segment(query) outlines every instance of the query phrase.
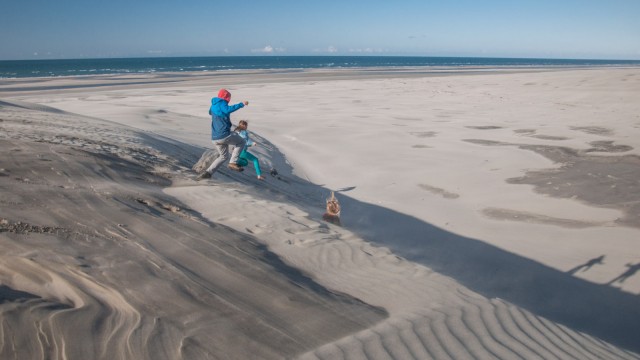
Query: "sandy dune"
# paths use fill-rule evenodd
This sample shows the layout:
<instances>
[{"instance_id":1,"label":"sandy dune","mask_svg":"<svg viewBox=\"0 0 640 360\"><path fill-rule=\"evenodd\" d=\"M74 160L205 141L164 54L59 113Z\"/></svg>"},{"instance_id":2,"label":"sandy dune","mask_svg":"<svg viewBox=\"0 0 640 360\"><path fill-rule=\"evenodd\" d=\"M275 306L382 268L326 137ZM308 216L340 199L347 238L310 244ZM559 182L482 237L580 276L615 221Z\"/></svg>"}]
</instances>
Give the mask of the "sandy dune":
<instances>
[{"instance_id":1,"label":"sandy dune","mask_svg":"<svg viewBox=\"0 0 640 360\"><path fill-rule=\"evenodd\" d=\"M0 265L2 333L0 343L1 358L99 358L110 359L207 358L215 354L231 354L237 358L248 358L255 354L270 358L294 354L370 326L386 316L386 311L362 303L350 297L331 292L284 263L253 238L208 221L179 202L163 194L162 188L170 185L172 177L181 175L193 155L177 148L175 143L143 134L109 123L70 114L29 110L3 103L2 114L2 220L1 228L2 260Z\"/></svg>"},{"instance_id":2,"label":"sandy dune","mask_svg":"<svg viewBox=\"0 0 640 360\"><path fill-rule=\"evenodd\" d=\"M2 213L0 282L3 356L118 358L257 358L354 359L472 359L566 359L639 359L640 335L640 236L640 69L585 69L556 71L487 72L456 75L372 72L267 74L123 79L55 79L27 84L6 79L0 87ZM207 107L215 88L229 87L236 101L247 99L252 104L233 116L248 119L264 169L277 168L279 174L259 183L250 167L242 175L224 170L208 182L195 182L190 168L209 145ZM322 222L324 199L336 190L342 206L342 228Z\"/></svg>"}]
</instances>

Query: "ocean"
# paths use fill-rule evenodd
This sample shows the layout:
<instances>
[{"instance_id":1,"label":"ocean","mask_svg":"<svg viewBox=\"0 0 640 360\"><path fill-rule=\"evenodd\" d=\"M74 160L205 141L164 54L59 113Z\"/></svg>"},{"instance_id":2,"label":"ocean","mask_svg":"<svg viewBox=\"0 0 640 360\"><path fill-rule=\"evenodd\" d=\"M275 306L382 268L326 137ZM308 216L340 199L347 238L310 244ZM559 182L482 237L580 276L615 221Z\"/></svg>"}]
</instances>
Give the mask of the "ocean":
<instances>
[{"instance_id":1,"label":"ocean","mask_svg":"<svg viewBox=\"0 0 640 360\"><path fill-rule=\"evenodd\" d=\"M243 56L237 57L229 56L227 57L177 57L155 58L122 58L88 59L38 60L16 60L0 61L0 78L52 77L115 74L133 74L163 72L207 72L231 70L288 69L343 68L406 67L579 67L606 66L640 66L640 60L586 60L562 59L491 58L465 57L407 57L385 56Z\"/></svg>"}]
</instances>

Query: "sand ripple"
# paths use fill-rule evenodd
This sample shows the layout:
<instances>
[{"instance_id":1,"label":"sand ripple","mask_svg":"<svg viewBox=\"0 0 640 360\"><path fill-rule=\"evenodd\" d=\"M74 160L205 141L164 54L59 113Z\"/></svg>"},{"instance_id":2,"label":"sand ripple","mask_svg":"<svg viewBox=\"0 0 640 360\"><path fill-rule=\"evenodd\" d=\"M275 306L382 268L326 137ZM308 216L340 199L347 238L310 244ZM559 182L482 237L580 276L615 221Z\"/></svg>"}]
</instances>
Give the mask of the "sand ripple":
<instances>
[{"instance_id":1,"label":"sand ripple","mask_svg":"<svg viewBox=\"0 0 640 360\"><path fill-rule=\"evenodd\" d=\"M638 355L621 350L588 335L577 332L534 315L529 312L498 299L488 301L470 301L465 306L427 314L420 314L392 319L367 330L321 347L309 353L302 355L298 359L595 359L638 359Z\"/></svg>"},{"instance_id":2,"label":"sand ripple","mask_svg":"<svg viewBox=\"0 0 640 360\"><path fill-rule=\"evenodd\" d=\"M31 293L35 297L28 299L15 299L8 308L3 307L1 312L2 334L1 354L21 354L30 358L91 358L95 356L102 358L140 358L142 354L133 350L131 343L138 341L141 316L123 297L119 291L99 283L81 272L70 269L61 274L52 269L28 259L12 257L3 257L0 267L0 282ZM33 336L15 336L29 329L33 329ZM86 344L79 347L76 341Z\"/></svg>"}]
</instances>

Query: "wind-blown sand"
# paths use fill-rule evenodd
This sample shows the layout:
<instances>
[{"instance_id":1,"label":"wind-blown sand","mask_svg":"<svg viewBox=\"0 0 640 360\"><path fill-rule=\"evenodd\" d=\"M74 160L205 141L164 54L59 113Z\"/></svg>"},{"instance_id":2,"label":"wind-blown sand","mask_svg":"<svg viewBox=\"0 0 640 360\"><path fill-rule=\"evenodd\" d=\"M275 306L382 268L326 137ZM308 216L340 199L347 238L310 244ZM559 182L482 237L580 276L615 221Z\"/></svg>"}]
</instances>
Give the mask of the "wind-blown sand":
<instances>
[{"instance_id":1,"label":"wind-blown sand","mask_svg":"<svg viewBox=\"0 0 640 360\"><path fill-rule=\"evenodd\" d=\"M0 353L2 358L185 358L425 359L514 358L636 359L640 355L640 158L640 68L507 71L315 71L284 73L170 74L0 81L0 193L0 257ZM232 101L250 100L250 105L233 114L233 120L247 119L264 171L274 167L280 175L259 182L250 166L243 174L223 170L208 181L196 182L191 168L210 145L208 103L221 86L233 92ZM342 207L342 228L323 222L324 200L335 190Z\"/></svg>"}]
</instances>

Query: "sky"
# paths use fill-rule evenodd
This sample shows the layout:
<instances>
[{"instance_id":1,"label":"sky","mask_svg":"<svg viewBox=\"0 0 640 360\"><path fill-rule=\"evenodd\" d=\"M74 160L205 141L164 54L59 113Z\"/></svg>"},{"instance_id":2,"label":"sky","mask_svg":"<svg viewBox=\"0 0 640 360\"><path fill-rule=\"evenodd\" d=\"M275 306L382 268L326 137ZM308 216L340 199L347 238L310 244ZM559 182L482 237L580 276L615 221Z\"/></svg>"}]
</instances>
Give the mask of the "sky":
<instances>
[{"instance_id":1,"label":"sky","mask_svg":"<svg viewBox=\"0 0 640 360\"><path fill-rule=\"evenodd\" d=\"M0 60L177 56L320 55L458 56L593 59L625 59L640 60L640 0L397 0L393 1L365 0L236 0L230 1L204 0L0 0Z\"/></svg>"}]
</instances>

